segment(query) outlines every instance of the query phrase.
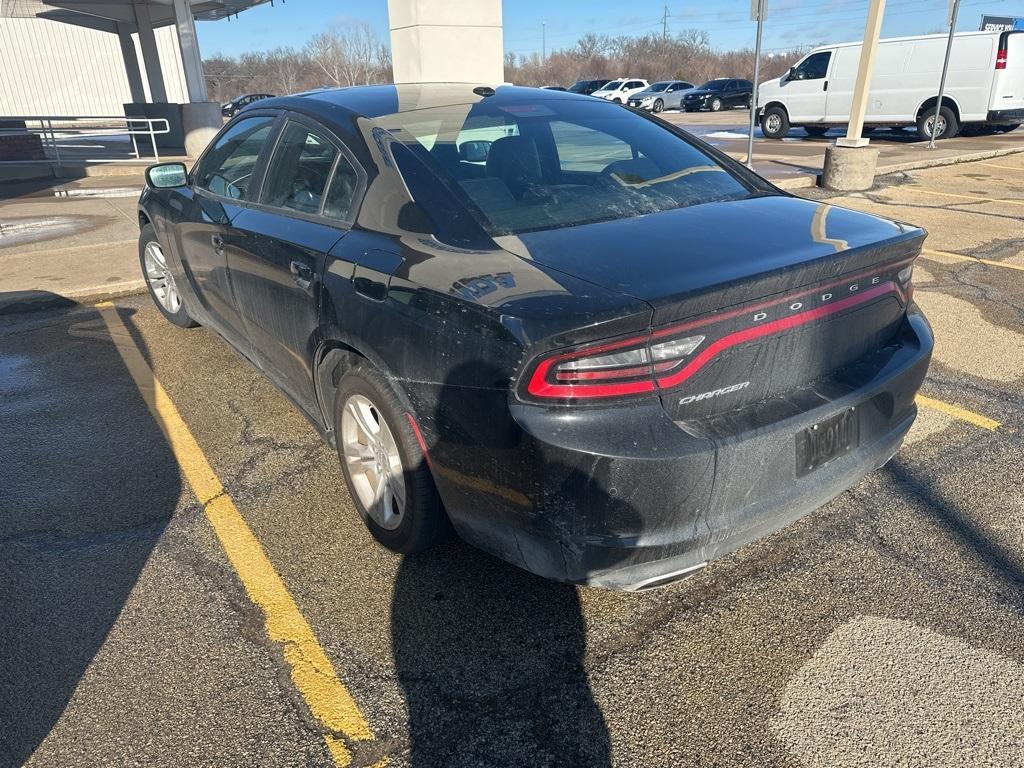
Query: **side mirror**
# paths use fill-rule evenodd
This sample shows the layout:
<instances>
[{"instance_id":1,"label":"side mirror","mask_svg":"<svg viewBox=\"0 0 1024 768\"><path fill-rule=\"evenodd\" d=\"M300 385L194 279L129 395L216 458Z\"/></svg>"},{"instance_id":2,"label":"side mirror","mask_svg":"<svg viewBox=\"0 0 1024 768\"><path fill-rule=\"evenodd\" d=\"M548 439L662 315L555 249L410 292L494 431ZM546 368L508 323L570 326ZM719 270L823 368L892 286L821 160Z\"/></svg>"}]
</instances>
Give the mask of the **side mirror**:
<instances>
[{"instance_id":1,"label":"side mirror","mask_svg":"<svg viewBox=\"0 0 1024 768\"><path fill-rule=\"evenodd\" d=\"M179 162L170 162L149 166L145 172L145 178L148 185L154 188L162 189L186 186L188 182L188 177L185 165Z\"/></svg>"},{"instance_id":2,"label":"side mirror","mask_svg":"<svg viewBox=\"0 0 1024 768\"><path fill-rule=\"evenodd\" d=\"M795 66L789 69L786 76L786 80L795 80L799 79L797 76L797 71Z\"/></svg>"},{"instance_id":3,"label":"side mirror","mask_svg":"<svg viewBox=\"0 0 1024 768\"><path fill-rule=\"evenodd\" d=\"M476 163L483 162L487 160L492 142L485 140L474 140L461 143L458 149L461 160Z\"/></svg>"}]
</instances>

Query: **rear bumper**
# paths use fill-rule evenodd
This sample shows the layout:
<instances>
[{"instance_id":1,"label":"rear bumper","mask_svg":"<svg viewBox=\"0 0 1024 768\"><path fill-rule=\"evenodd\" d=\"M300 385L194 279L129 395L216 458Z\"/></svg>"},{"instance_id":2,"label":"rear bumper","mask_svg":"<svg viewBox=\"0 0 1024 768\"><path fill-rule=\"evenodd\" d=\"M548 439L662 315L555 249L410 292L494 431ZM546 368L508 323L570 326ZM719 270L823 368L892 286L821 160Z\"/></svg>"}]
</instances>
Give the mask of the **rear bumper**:
<instances>
[{"instance_id":1,"label":"rear bumper","mask_svg":"<svg viewBox=\"0 0 1024 768\"><path fill-rule=\"evenodd\" d=\"M990 110L987 115L986 122L998 124L1007 124L1024 123L1024 108L1019 109L999 110Z\"/></svg>"},{"instance_id":2,"label":"rear bumper","mask_svg":"<svg viewBox=\"0 0 1024 768\"><path fill-rule=\"evenodd\" d=\"M826 503L888 460L897 451L916 414L914 397L927 371L933 343L927 320L912 306L894 343L873 357L869 373L851 382L818 383L810 389L812 406L795 409L788 394L783 408L770 400L717 421L674 422L657 400L626 406L579 409L548 408L514 402L510 406L511 423L501 427L494 418L495 441L484 435L481 444L452 445L442 439L433 461L435 479L455 527L465 540L544 577L616 589L639 589L677 579L743 545L779 529ZM796 477L796 434L851 406L860 410L860 446L803 477Z\"/></svg>"}]
</instances>

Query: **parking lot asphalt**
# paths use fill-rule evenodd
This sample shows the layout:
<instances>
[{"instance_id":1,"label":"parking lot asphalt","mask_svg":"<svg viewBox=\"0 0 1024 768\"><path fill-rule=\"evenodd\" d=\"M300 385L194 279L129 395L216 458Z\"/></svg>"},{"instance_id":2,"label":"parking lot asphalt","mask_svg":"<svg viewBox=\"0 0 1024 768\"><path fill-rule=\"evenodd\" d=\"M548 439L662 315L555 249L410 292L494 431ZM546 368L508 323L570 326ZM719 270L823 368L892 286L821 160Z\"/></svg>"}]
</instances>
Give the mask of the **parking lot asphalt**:
<instances>
[{"instance_id":1,"label":"parking lot asphalt","mask_svg":"<svg viewBox=\"0 0 1024 768\"><path fill-rule=\"evenodd\" d=\"M355 513L332 453L283 397L209 332L167 325L144 296L0 317L0 724L0 765L91 765L694 766L1024 766L1024 504L1020 457L1024 448L1024 156L891 176L869 193L819 198L926 226L931 232L915 274L916 296L935 328L937 343L919 419L904 448L890 464L803 521L723 559L689 580L638 595L547 583L456 542L422 555L398 557L375 545Z\"/></svg>"}]
</instances>

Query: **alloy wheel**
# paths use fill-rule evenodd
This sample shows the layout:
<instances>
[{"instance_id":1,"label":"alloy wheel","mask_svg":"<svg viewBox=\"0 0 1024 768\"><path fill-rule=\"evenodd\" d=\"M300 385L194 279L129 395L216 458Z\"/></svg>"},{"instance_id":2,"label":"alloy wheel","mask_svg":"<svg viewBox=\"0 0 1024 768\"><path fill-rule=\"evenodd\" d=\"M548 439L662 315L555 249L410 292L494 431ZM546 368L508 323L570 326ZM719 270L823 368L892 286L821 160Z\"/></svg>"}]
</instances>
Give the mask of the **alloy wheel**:
<instances>
[{"instance_id":1,"label":"alloy wheel","mask_svg":"<svg viewBox=\"0 0 1024 768\"><path fill-rule=\"evenodd\" d=\"M933 115L925 121L925 131L929 137L937 130L938 131L934 134L936 138L940 138L944 136L948 128L947 122L944 116L940 112L937 123Z\"/></svg>"},{"instance_id":2,"label":"alloy wheel","mask_svg":"<svg viewBox=\"0 0 1024 768\"><path fill-rule=\"evenodd\" d=\"M374 522L384 530L394 530L401 524L406 504L406 488L402 461L395 438L378 408L365 395L353 394L347 400L342 411L340 437L343 457L354 489L362 505Z\"/></svg>"},{"instance_id":3,"label":"alloy wheel","mask_svg":"<svg viewBox=\"0 0 1024 768\"><path fill-rule=\"evenodd\" d=\"M146 278L153 293L160 305L170 314L177 314L181 307L181 297L172 274L168 267L166 258L159 243L155 241L151 241L146 244L144 255Z\"/></svg>"}]
</instances>

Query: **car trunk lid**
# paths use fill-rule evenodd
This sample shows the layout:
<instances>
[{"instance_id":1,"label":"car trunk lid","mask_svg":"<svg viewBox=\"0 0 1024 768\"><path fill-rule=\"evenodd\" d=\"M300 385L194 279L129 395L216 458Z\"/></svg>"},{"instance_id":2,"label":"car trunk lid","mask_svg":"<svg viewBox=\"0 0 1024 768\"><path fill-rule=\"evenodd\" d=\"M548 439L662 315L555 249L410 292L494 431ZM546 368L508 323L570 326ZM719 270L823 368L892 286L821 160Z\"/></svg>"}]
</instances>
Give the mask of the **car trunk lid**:
<instances>
[{"instance_id":1,"label":"car trunk lid","mask_svg":"<svg viewBox=\"0 0 1024 768\"><path fill-rule=\"evenodd\" d=\"M680 367L657 380L664 405L674 417L682 419L719 413L804 387L884 346L894 335L905 312L907 289L898 276L918 254L925 234L920 229L825 204L776 195L683 208L640 217L520 235L521 252L540 263L642 300L653 306L652 329L654 337L704 337Z\"/></svg>"}]
</instances>

